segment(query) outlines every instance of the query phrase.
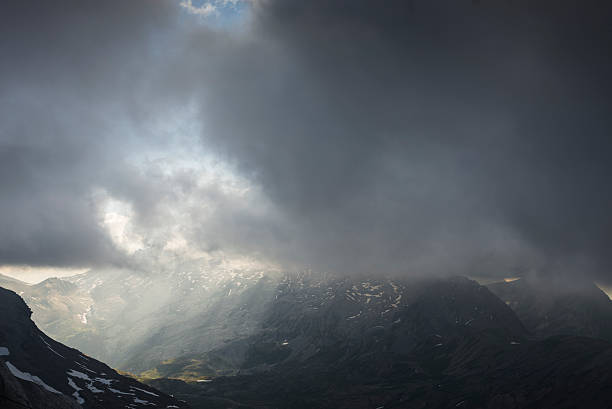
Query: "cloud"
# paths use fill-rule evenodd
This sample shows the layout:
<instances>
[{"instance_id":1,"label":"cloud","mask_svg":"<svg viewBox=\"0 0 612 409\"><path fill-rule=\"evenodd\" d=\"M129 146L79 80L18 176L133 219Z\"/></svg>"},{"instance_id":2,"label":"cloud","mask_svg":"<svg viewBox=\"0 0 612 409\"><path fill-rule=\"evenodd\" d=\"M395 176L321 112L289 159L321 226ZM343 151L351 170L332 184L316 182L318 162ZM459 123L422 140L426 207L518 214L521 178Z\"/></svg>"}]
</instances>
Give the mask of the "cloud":
<instances>
[{"instance_id":1,"label":"cloud","mask_svg":"<svg viewBox=\"0 0 612 409\"><path fill-rule=\"evenodd\" d=\"M204 142L239 163L244 173L251 175L286 216L283 242L263 242L287 261L316 268L345 271L391 271L417 273L505 274L533 269L606 275L612 265L605 244L610 242L610 190L604 187L610 171L609 110L610 82L608 78L610 34L605 27L610 8L572 2L503 3L391 1L378 8L369 1L288 1L270 1L258 9L252 31L238 44L222 42L208 54L221 58L200 61L206 74L201 115L205 126Z\"/></svg>"},{"instance_id":2,"label":"cloud","mask_svg":"<svg viewBox=\"0 0 612 409\"><path fill-rule=\"evenodd\" d=\"M124 257L100 225L95 204L91 194L96 187L111 184L114 177L123 178L130 172L126 159L142 142L142 138L134 136L135 127L145 132L135 121L139 118L145 121L154 109L151 105L144 108L134 101L143 97L142 87L155 70L152 31L161 32L172 23L173 9L160 2L79 2L61 1L57 3L6 2L2 6L0 29L0 47L4 54L0 75L0 169L0 229L0 264L83 266L95 264L119 263Z\"/></svg>"},{"instance_id":3,"label":"cloud","mask_svg":"<svg viewBox=\"0 0 612 409\"><path fill-rule=\"evenodd\" d=\"M354 272L443 273L505 276L532 270L591 275L603 282L609 280L612 193L607 186L611 170L610 115L610 7L601 2L553 2L385 1L384 5L368 0L271 0L255 2L237 28L217 30L180 15L181 9L203 10L227 5L211 1L198 8L190 2L71 2L38 10L22 2L8 4L0 29L6 64L1 67L0 161L0 263L66 266L138 263L152 269L171 253L187 257L250 257L293 268Z\"/></svg>"}]
</instances>

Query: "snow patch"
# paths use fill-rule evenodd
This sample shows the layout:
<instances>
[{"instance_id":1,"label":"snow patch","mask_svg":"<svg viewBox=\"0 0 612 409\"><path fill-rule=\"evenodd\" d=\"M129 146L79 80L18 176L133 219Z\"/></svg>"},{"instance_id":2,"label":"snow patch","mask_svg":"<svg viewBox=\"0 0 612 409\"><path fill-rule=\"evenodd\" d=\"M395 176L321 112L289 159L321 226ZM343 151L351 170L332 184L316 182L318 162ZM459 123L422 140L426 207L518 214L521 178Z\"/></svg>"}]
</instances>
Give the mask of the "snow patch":
<instances>
[{"instance_id":1,"label":"snow patch","mask_svg":"<svg viewBox=\"0 0 612 409\"><path fill-rule=\"evenodd\" d=\"M155 406L156 405L145 400L142 400L136 397L134 397L134 403L138 404L153 405Z\"/></svg>"},{"instance_id":2,"label":"snow patch","mask_svg":"<svg viewBox=\"0 0 612 409\"><path fill-rule=\"evenodd\" d=\"M46 340L41 336L39 336L40 338L47 347L50 350L55 354L65 359L65 357L54 350Z\"/></svg>"},{"instance_id":3,"label":"snow patch","mask_svg":"<svg viewBox=\"0 0 612 409\"><path fill-rule=\"evenodd\" d=\"M72 369L69 371L67 371L67 374L74 377L89 381L91 381L91 378L87 375L84 373Z\"/></svg>"},{"instance_id":4,"label":"snow patch","mask_svg":"<svg viewBox=\"0 0 612 409\"><path fill-rule=\"evenodd\" d=\"M104 391L100 389L95 387L93 384L94 383L90 383L85 386L93 393L103 393Z\"/></svg>"},{"instance_id":5,"label":"snow patch","mask_svg":"<svg viewBox=\"0 0 612 409\"><path fill-rule=\"evenodd\" d=\"M96 377L95 380L96 381L104 384L108 386L112 385L111 384L114 380L104 378Z\"/></svg>"},{"instance_id":6,"label":"snow patch","mask_svg":"<svg viewBox=\"0 0 612 409\"><path fill-rule=\"evenodd\" d=\"M6 365L13 376L26 381L34 383L53 393L63 394L55 389L48 385L38 377L26 372L22 372L8 361L5 361Z\"/></svg>"},{"instance_id":7,"label":"snow patch","mask_svg":"<svg viewBox=\"0 0 612 409\"><path fill-rule=\"evenodd\" d=\"M89 372L96 374L96 372L90 369L84 365L78 362L74 361L74 363L78 365L83 369Z\"/></svg>"},{"instance_id":8,"label":"snow patch","mask_svg":"<svg viewBox=\"0 0 612 409\"><path fill-rule=\"evenodd\" d=\"M125 392L115 389L109 387L108 390L116 394L125 395L136 395L133 393Z\"/></svg>"},{"instance_id":9,"label":"snow patch","mask_svg":"<svg viewBox=\"0 0 612 409\"><path fill-rule=\"evenodd\" d=\"M346 318L347 320L354 319L358 317L362 314L362 312L361 310L358 314L351 316L350 316Z\"/></svg>"},{"instance_id":10,"label":"snow patch","mask_svg":"<svg viewBox=\"0 0 612 409\"><path fill-rule=\"evenodd\" d=\"M79 387L74 383L74 382L72 378L68 377L67 376L68 381L68 385L74 389L78 392L79 391L83 389Z\"/></svg>"},{"instance_id":11,"label":"snow patch","mask_svg":"<svg viewBox=\"0 0 612 409\"><path fill-rule=\"evenodd\" d=\"M159 397L159 395L149 391L135 387L130 387L131 390L137 390L148 394L157 397Z\"/></svg>"},{"instance_id":12,"label":"snow patch","mask_svg":"<svg viewBox=\"0 0 612 409\"><path fill-rule=\"evenodd\" d=\"M76 385L72 378L68 377L67 377L68 381L68 385L76 391L72 393L72 395L79 404L82 404L86 401L80 396L79 391L83 390L83 389Z\"/></svg>"},{"instance_id":13,"label":"snow patch","mask_svg":"<svg viewBox=\"0 0 612 409\"><path fill-rule=\"evenodd\" d=\"M74 397L78 404L82 404L86 402L85 401L76 390L72 395Z\"/></svg>"},{"instance_id":14,"label":"snow patch","mask_svg":"<svg viewBox=\"0 0 612 409\"><path fill-rule=\"evenodd\" d=\"M0 356L6 356L10 355L9 349L6 347L0 347Z\"/></svg>"}]
</instances>

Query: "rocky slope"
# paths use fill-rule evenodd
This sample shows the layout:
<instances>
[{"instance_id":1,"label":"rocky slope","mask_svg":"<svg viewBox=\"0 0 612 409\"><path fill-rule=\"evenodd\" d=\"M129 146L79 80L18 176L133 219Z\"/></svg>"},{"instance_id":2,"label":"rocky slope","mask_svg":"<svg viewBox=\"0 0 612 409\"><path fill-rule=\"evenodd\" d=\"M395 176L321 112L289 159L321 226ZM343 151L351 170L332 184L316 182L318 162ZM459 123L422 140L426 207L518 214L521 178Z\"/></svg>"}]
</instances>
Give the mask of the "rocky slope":
<instances>
[{"instance_id":1,"label":"rocky slope","mask_svg":"<svg viewBox=\"0 0 612 409\"><path fill-rule=\"evenodd\" d=\"M532 339L512 310L485 287L464 278L458 278L412 282L393 280L324 279L307 276L287 278L278 288L275 299L258 332L239 342L230 344L192 360L201 362L199 370L204 372L223 363L226 377L213 372L206 382L187 383L175 380L160 379L151 383L188 400L196 407L257 408L564 408L576 407L605 408L612 406L612 379L608 368L612 365L612 344L605 341L571 336L559 336L542 340Z\"/></svg>"},{"instance_id":2,"label":"rocky slope","mask_svg":"<svg viewBox=\"0 0 612 409\"><path fill-rule=\"evenodd\" d=\"M133 379L122 376L106 365L58 342L49 337L37 328L30 318L31 312L23 300L14 292L0 287L0 311L2 315L0 322L0 400L3 408L57 409L62 408L133 408L153 406L164 408L186 408L187 405L159 391L140 383Z\"/></svg>"},{"instance_id":3,"label":"rocky slope","mask_svg":"<svg viewBox=\"0 0 612 409\"><path fill-rule=\"evenodd\" d=\"M161 274L142 274L129 271L103 271L93 270L87 273L62 279L49 279L31 286L9 278L4 279L6 287L19 293L32 309L34 321L46 332L60 341L108 363L114 367L134 373L150 370L160 363L183 355L210 351L232 340L244 338L255 330L273 297L280 275L258 271L240 271L215 268L201 270L188 266L173 273Z\"/></svg>"},{"instance_id":4,"label":"rocky slope","mask_svg":"<svg viewBox=\"0 0 612 409\"><path fill-rule=\"evenodd\" d=\"M210 376L258 371L283 362L307 360L325 350L352 351L356 353L362 350L370 354L377 352L389 352L392 359L431 347L437 349L453 342L456 336L485 332L495 333L502 342L508 343L519 340L527 335L521 323L507 306L485 288L472 281L460 277L439 281L362 280L325 278L319 275L304 274L295 276L288 276L278 285L274 299L258 331L247 339L240 339L202 355L191 355L158 367L161 374L167 377L178 377L173 370L179 362L190 363L194 372ZM201 361L201 366L193 364Z\"/></svg>"},{"instance_id":5,"label":"rocky slope","mask_svg":"<svg viewBox=\"0 0 612 409\"><path fill-rule=\"evenodd\" d=\"M141 275L130 272L92 272L62 280L50 280L21 290L34 311L35 319L75 344L82 345L96 354L110 357L114 366L156 379L147 381L152 385L189 402L193 407L358 408L529 408L612 407L612 385L608 368L612 365L609 331L611 320L609 299L596 287L587 285L567 291L568 286L549 287L521 282L497 284L485 287L462 277L422 280L346 277L310 273L285 275L248 271L193 270L163 275Z\"/></svg>"},{"instance_id":6,"label":"rocky slope","mask_svg":"<svg viewBox=\"0 0 612 409\"><path fill-rule=\"evenodd\" d=\"M492 283L487 287L513 309L529 331L537 337L546 337L554 335L577 335L605 339L612 342L612 302L607 295L592 282L575 280L569 281L559 280L546 280L531 278L526 278L508 282Z\"/></svg>"}]
</instances>

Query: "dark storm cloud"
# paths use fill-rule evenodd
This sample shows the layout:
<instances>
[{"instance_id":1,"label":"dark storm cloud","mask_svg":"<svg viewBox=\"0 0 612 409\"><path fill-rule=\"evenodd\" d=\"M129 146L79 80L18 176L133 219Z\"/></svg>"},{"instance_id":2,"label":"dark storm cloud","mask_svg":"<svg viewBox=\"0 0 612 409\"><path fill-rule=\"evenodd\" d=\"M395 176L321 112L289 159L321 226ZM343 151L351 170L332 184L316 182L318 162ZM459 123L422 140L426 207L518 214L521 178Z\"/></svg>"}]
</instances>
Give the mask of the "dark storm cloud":
<instances>
[{"instance_id":1,"label":"dark storm cloud","mask_svg":"<svg viewBox=\"0 0 612 409\"><path fill-rule=\"evenodd\" d=\"M612 263L608 248L612 238L610 163L612 36L610 7L603 1L468 1L264 0L253 2L252 14L242 26L214 31L183 13L178 19L179 3L92 1L3 4L0 45L3 57L0 69L0 179L0 263L75 265L116 262L124 257L99 226L90 191L98 186L134 206L139 232L163 235L169 223L179 224L187 239L208 251L222 249L263 256L291 267L354 272L453 273L492 275L536 270L607 277ZM204 149L225 159L262 191L241 202L216 185L199 187L189 172L170 177L132 167L126 157L164 142L149 133L156 119L194 103L199 109Z\"/></svg>"},{"instance_id":2,"label":"dark storm cloud","mask_svg":"<svg viewBox=\"0 0 612 409\"><path fill-rule=\"evenodd\" d=\"M612 264L608 249L612 237L610 209L612 195L607 183L611 174L610 57L612 32L609 28L610 8L605 2L571 2L365 1L305 1L279 0L259 3L249 43L217 53L223 57L205 63L203 116L206 142L234 159L260 183L293 223L283 243L264 243L288 260L319 269L354 271L401 271L488 274L535 269L607 275Z\"/></svg>"},{"instance_id":3,"label":"dark storm cloud","mask_svg":"<svg viewBox=\"0 0 612 409\"><path fill-rule=\"evenodd\" d=\"M122 257L100 226L95 206L90 196L92 188L110 185L113 178L121 179L131 172L124 164L123 159L134 147L129 135L130 123L138 116L147 117L135 100L154 69L152 29L162 33L172 15L172 9L166 3L137 1L86 1L49 2L29 1L7 1L0 6L0 147L0 264L19 264L68 266L118 262Z\"/></svg>"}]
</instances>

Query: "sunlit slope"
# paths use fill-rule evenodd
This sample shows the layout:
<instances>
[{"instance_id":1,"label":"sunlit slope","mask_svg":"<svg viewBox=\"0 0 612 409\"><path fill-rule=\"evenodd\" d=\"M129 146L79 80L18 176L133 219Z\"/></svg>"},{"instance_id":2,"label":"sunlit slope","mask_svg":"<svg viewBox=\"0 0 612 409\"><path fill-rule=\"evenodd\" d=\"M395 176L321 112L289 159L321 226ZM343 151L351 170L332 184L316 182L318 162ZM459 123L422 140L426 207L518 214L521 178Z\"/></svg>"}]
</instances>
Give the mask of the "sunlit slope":
<instances>
[{"instance_id":1,"label":"sunlit slope","mask_svg":"<svg viewBox=\"0 0 612 409\"><path fill-rule=\"evenodd\" d=\"M253 333L272 299L281 275L271 272L214 269L185 271L160 274L148 274L117 270L111 271L93 271L64 279L49 279L32 286L15 281L6 286L19 292L33 310L33 319L44 330L57 339L90 355L110 363L114 367L136 373L154 369L159 363L190 354L200 354Z\"/></svg>"}]
</instances>

